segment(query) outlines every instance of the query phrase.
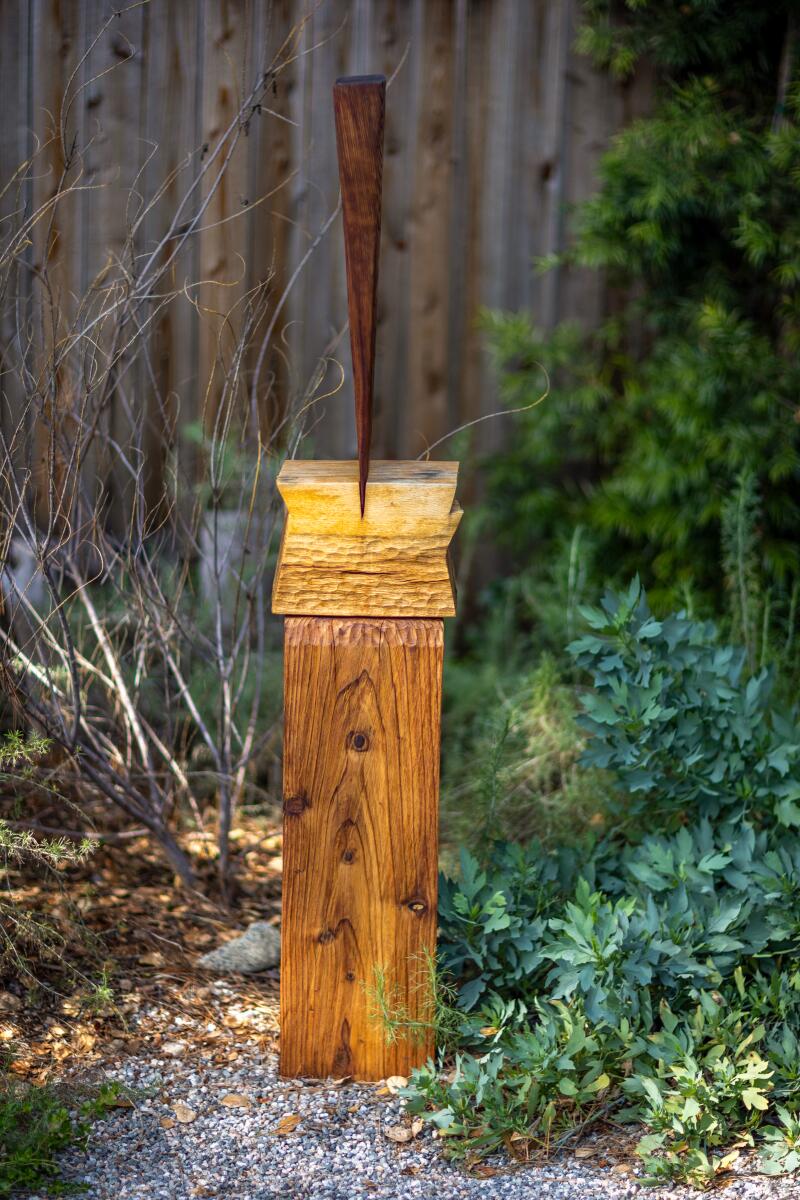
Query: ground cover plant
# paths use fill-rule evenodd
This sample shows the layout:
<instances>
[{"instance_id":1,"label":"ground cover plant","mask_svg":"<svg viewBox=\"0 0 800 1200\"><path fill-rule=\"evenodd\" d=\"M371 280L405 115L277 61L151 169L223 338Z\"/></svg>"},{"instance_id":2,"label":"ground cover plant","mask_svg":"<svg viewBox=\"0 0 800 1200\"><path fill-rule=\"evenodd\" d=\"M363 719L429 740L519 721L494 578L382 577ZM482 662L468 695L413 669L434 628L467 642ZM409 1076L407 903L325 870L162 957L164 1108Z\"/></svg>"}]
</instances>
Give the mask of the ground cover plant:
<instances>
[{"instance_id":1,"label":"ground cover plant","mask_svg":"<svg viewBox=\"0 0 800 1200\"><path fill-rule=\"evenodd\" d=\"M82 1096L52 1086L36 1087L18 1080L0 1080L0 1196L30 1194L33 1190L46 1189L49 1196L79 1191L78 1187L60 1179L59 1154L72 1145L84 1145L88 1137L91 1122L101 1118L120 1101L120 1087L113 1083L105 1083L90 1096Z\"/></svg>"},{"instance_id":2,"label":"ground cover plant","mask_svg":"<svg viewBox=\"0 0 800 1200\"><path fill-rule=\"evenodd\" d=\"M719 1179L745 1149L756 1148L760 1170L773 1175L800 1166L800 970L800 741L796 713L780 711L769 668L748 673L746 651L721 642L714 624L691 619L685 612L654 618L638 579L623 593L607 593L600 607L582 609L587 629L568 649L592 685L582 691L583 764L609 781L612 824L592 846L497 843L483 862L464 850L458 879L442 879L440 906L440 966L457 983L461 1021L440 1061L414 1073L406 1093L410 1109L437 1127L451 1153L473 1160L504 1145L521 1157L550 1153L608 1120L645 1127L637 1145L648 1181L683 1180L701 1187Z\"/></svg>"}]
</instances>

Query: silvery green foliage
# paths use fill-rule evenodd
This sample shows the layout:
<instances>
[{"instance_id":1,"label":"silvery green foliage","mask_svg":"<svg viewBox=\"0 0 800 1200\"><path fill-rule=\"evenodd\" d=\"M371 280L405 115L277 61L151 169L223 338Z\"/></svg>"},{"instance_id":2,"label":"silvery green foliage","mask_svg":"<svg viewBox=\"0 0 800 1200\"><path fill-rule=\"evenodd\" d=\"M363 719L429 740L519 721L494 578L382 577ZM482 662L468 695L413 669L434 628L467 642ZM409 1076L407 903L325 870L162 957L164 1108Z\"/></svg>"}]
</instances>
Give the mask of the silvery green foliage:
<instances>
[{"instance_id":1,"label":"silvery green foliage","mask_svg":"<svg viewBox=\"0 0 800 1200\"><path fill-rule=\"evenodd\" d=\"M545 853L540 846L497 846L483 869L469 854L462 854L462 878L457 882L443 878L440 887L440 952L443 965L462 980L461 1003L467 1011L491 995L529 1000L542 995L567 1002L579 998L589 1019L614 1021L622 1014L650 1013L652 987L671 1000L695 989L719 987L745 959L765 965L800 952L800 839L791 834L758 831L748 824L714 827L706 820L669 836L654 836L618 850L602 845L586 862Z\"/></svg>"},{"instance_id":2,"label":"silvery green foliage","mask_svg":"<svg viewBox=\"0 0 800 1200\"><path fill-rule=\"evenodd\" d=\"M444 968L463 981L460 996L461 1005L468 1010L490 991L505 994L509 989L524 995L540 976L542 961L539 949L545 935L548 919L566 882L573 873L568 859L543 852L538 842L526 847L506 843L495 846L487 867L482 868L468 851L462 849L460 878L457 883L442 874L439 885L440 951Z\"/></svg>"},{"instance_id":3,"label":"silvery green foliage","mask_svg":"<svg viewBox=\"0 0 800 1200\"><path fill-rule=\"evenodd\" d=\"M592 736L583 758L585 764L611 770L632 809L724 818L772 815L785 826L800 826L800 736L795 715L781 715L772 704L773 677L768 669L746 678L744 650L719 643L714 623L694 621L682 611L657 621L637 578L623 594L607 593L600 607L580 610L590 630L568 647L576 663L590 673L594 689L584 695L582 723Z\"/></svg>"},{"instance_id":4,"label":"silvery green foliage","mask_svg":"<svg viewBox=\"0 0 800 1200\"><path fill-rule=\"evenodd\" d=\"M757 1147L765 1174L790 1173L800 1168L800 870L798 735L794 718L778 716L771 703L771 679L765 671L748 680L740 651L717 643L714 627L679 613L656 621L636 580L623 595L607 595L601 608L584 610L591 632L572 645L578 663L590 671L595 689L584 696L585 723L592 735L585 761L608 771L628 806L645 812L655 832L626 841L618 833L585 853L496 844L483 864L463 852L460 880L442 879L440 891L440 962L460 982L463 1051L444 1078L432 1063L414 1074L407 1092L409 1105L436 1125L453 1153L479 1154L513 1143L524 1153L548 1152L609 1111L646 1126L638 1148L650 1183L680 1179L704 1187L731 1168L741 1148Z\"/></svg>"}]
</instances>

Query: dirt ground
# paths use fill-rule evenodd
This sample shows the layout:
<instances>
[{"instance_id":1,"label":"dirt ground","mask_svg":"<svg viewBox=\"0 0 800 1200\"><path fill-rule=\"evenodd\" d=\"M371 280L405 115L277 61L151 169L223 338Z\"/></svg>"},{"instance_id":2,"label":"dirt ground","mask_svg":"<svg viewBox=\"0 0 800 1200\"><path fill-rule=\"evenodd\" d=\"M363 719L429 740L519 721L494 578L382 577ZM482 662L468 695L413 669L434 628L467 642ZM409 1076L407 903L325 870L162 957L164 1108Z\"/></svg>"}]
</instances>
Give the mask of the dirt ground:
<instances>
[{"instance_id":1,"label":"dirt ground","mask_svg":"<svg viewBox=\"0 0 800 1200\"><path fill-rule=\"evenodd\" d=\"M258 920L280 921L281 841L279 822L261 817L242 820L232 833L234 896L228 907L217 896L213 834L188 834L184 840L209 895L189 892L180 885L148 838L100 845L85 863L52 875L18 864L8 865L6 882L11 898L29 914L48 923L60 943L50 956L30 945L0 968L0 1045L13 1074L36 1083L81 1073L146 1051L178 1052L180 1026L190 1027L193 1049L219 1063L235 1063L242 1041L273 1048L277 1037L278 969L261 973L255 978L237 977L235 997L195 964L200 956Z\"/></svg>"}]
</instances>

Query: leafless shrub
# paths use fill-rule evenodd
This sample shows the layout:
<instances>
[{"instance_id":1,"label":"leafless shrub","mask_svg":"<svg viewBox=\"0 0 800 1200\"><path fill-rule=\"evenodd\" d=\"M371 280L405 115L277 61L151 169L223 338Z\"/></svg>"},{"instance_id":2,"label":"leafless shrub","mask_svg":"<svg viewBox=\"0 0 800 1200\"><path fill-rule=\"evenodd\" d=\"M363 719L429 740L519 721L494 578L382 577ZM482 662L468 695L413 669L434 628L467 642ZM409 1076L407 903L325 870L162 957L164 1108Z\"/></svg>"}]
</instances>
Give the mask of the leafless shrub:
<instances>
[{"instance_id":1,"label":"leafless shrub","mask_svg":"<svg viewBox=\"0 0 800 1200\"><path fill-rule=\"evenodd\" d=\"M309 384L276 400L266 366L279 351L286 289L276 296L269 274L224 313L209 377L202 381L201 417L188 430L177 396L165 392L153 350L155 328L169 306L191 305L194 320L203 320L197 281L179 282L187 246L202 232L211 201L254 112L267 114L271 85L297 54L298 29L275 56L215 143L189 154L179 173L147 196L130 193L126 239L82 296L68 300L59 289L55 232L60 211L85 184L82 152L68 130L73 95L66 95L53 137L19 168L2 193L13 211L0 225L0 318L8 332L2 343L3 430L0 440L0 674L3 690L22 718L60 749L73 786L83 796L99 797L157 839L177 873L188 885L195 882L192 864L175 835L175 808L183 803L202 821L191 749L199 746L217 787L220 876L225 887L229 873L228 834L254 756L271 731L262 727L268 577L275 550L275 476L281 455L294 452L329 367L324 361ZM54 145L63 168L50 197L32 212L25 204L26 186ZM141 231L176 178L182 193L155 239L145 242ZM302 270L334 217L332 213L297 269Z\"/></svg>"}]
</instances>

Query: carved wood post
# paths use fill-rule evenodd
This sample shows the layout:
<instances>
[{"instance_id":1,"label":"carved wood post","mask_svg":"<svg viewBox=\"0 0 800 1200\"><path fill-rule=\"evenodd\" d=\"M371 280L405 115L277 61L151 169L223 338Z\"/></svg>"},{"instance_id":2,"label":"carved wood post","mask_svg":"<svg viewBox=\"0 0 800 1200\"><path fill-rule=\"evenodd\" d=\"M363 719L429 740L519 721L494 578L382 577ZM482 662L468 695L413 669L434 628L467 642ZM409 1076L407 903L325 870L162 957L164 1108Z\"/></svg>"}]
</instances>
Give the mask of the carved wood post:
<instances>
[{"instance_id":1,"label":"carved wood post","mask_svg":"<svg viewBox=\"0 0 800 1200\"><path fill-rule=\"evenodd\" d=\"M431 1034L387 1044L384 1031L372 1014L377 973L382 973L391 1002L418 1021L430 1018L430 999L424 954L436 950L438 808L443 619L456 611L447 549L462 513L455 499L457 463L372 462L364 518L360 516L358 462L288 462L277 479L288 511L273 593L273 611L285 615L284 864L281 978L281 1075L378 1079L408 1072L434 1052Z\"/></svg>"}]
</instances>

